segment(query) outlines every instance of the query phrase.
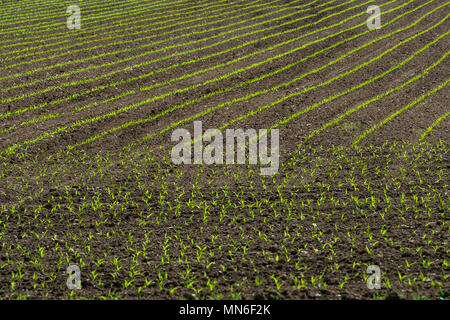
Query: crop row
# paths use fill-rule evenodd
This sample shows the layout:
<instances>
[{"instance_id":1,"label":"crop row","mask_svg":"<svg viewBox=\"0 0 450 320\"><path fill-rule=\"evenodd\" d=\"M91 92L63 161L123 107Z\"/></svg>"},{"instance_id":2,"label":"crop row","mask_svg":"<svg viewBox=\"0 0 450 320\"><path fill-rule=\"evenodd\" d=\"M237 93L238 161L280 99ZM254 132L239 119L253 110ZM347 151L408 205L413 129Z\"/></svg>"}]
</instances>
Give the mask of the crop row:
<instances>
[{"instance_id":1,"label":"crop row","mask_svg":"<svg viewBox=\"0 0 450 320\"><path fill-rule=\"evenodd\" d=\"M255 111L251 111L244 115L234 119L226 123L220 127L221 131L225 128L275 106L289 99L306 93L329 84L337 80L347 76L380 59L387 54L404 44L431 30L445 22L450 15L448 16L435 25L404 40L375 57L361 64L350 70L340 74L326 81L313 86L307 87L299 91L294 92L283 97L271 103L261 106ZM281 120L270 127L269 131L282 125L286 125L287 123L312 110L322 105L344 96L380 79L404 65L418 55L450 33L450 31L430 42L422 48L416 51L406 59L397 64L388 70L347 90L343 91L324 99L316 104L309 106L285 119ZM227 102L221 104L194 115L190 117L171 124L166 128L160 131L159 134L167 131L184 123L192 121L207 114L234 103L245 101L258 95L268 92L270 90L266 89L258 92L253 93L242 98ZM322 69L326 66L322 66L299 77L288 83L281 84L273 88L280 88L289 85L308 74L316 72L320 69ZM439 63L443 61L447 55L446 55L439 60ZM89 141L94 140L91 137ZM82 145L86 142L83 142L79 145ZM153 134L148 136L155 136Z\"/></svg>"},{"instance_id":2,"label":"crop row","mask_svg":"<svg viewBox=\"0 0 450 320\"><path fill-rule=\"evenodd\" d=\"M1 119L7 117L13 114L21 114L30 110L34 110L42 108L48 105L53 105L61 102L65 102L69 101L74 98L77 98L90 93L103 90L110 87L114 87L120 84L138 80L139 79L143 79L153 74L153 72L149 74L141 74L140 76L128 79L124 79L120 81L96 87L83 92L75 92L72 96L55 100L49 102L45 102L38 105L17 110L13 112L8 112L0 115ZM225 50L219 53L226 53L238 48L242 48L244 46L250 44L245 42L244 44L234 48L230 48ZM287 31L290 32L297 30L298 29L291 29ZM299 27L304 29L305 24ZM256 40L250 42L252 43L256 43ZM195 60L191 60L191 62L195 62ZM215 54L216 57L219 54ZM211 57L214 55L209 55Z\"/></svg>"},{"instance_id":3,"label":"crop row","mask_svg":"<svg viewBox=\"0 0 450 320\"><path fill-rule=\"evenodd\" d=\"M39 33L44 32L52 32L66 27L65 21L47 26L43 26L40 28L34 28L35 31L39 31ZM13 31L17 31L16 28L9 29L5 32L0 33L6 35L10 34L13 36L18 36L26 34L29 34L29 27L26 26L22 27L18 27L18 33ZM108 13L103 16L106 19L100 20L106 23L106 21L113 20L119 16L124 15L124 11L121 11L117 13ZM144 10L137 7L136 9L128 10L125 14L129 15L133 13L139 14L141 11L145 13L145 8ZM95 24L98 22L94 21L90 23L86 23L86 25ZM99 18L96 14L92 19ZM155 9L154 11L159 11L159 9ZM205 0L202 2L206 2L209 0ZM65 12L62 12L63 17ZM38 30L42 28L46 29ZM67 32L67 29L64 31ZM135 2L138 3L138 1Z\"/></svg>"},{"instance_id":4,"label":"crop row","mask_svg":"<svg viewBox=\"0 0 450 320\"><path fill-rule=\"evenodd\" d=\"M380 122L364 132L355 139L352 144L353 146L357 146L359 142L365 138L376 130L404 112L420 103L420 102L429 97L438 91L442 89L450 82L450 78L435 88L422 95L406 106L398 110L391 114ZM450 53L450 52L447 52L446 55L447 57Z\"/></svg>"},{"instance_id":5,"label":"crop row","mask_svg":"<svg viewBox=\"0 0 450 320\"><path fill-rule=\"evenodd\" d=\"M164 15L153 16L153 10L149 14L146 10L140 9L136 14L140 15L144 13L144 17L150 14L150 18L136 20L136 18L128 17L132 14L128 12L125 19L119 20L121 19L111 18L118 21L111 23L106 23L89 30L89 32L95 32L95 34L87 37L87 39L92 38L97 38L98 36L110 34L116 32L124 32L122 26L139 23L146 21L159 20L159 24L160 24L172 21L169 18L180 16L177 20L183 18L187 15L204 11L207 11L214 7L222 7L226 4L217 4L213 6L209 5L204 8L198 6L184 7L179 10L175 10L159 11L158 14L162 14ZM2 55L14 54L26 51L34 50L59 45L66 43L70 43L73 36L72 32L70 30L66 30L60 34L63 36L58 36L51 38L44 38L40 36L40 40L36 38L30 38L31 41L14 43L4 47L7 48L17 46L33 44L41 42L44 42L47 44L28 47L3 53ZM63 49L59 48L52 50L43 51L32 54L47 53ZM63 39L65 38L71 38L69 39L55 42L46 43L50 39L55 40ZM97 34L97 31L105 30L114 28L114 30ZM190 10L192 11L183 12L183 11ZM142 28L142 25L138 27ZM121 28L118 31L117 28Z\"/></svg>"},{"instance_id":6,"label":"crop row","mask_svg":"<svg viewBox=\"0 0 450 320\"><path fill-rule=\"evenodd\" d=\"M300 47L279 55L275 57L267 59L265 61L243 68L236 70L229 74L221 76L215 79L208 80L200 84L196 84L190 87L176 90L154 97L148 99L132 106L132 108L170 96L177 93L182 93L192 89L212 83L221 80L248 69L274 60L275 58L279 59L288 54L293 53L310 45L327 39L334 35L332 35L316 40L312 41ZM311 35L323 30L333 28L355 18L355 15L336 24L313 31L282 43L277 44L268 48L267 50L272 50L281 46ZM225 65L248 58L265 51L266 49L254 52L253 52L248 55L238 58L224 64L220 64L214 67L196 72L188 76L190 77L205 72L203 71L214 70ZM286 70L288 68L281 68L263 77L274 75ZM161 86L158 83L149 87L144 87L140 89L144 91ZM130 107L125 107L121 110L115 111L120 113L130 109ZM247 82L250 83L255 82L261 79L257 78ZM186 75L174 80L178 80L187 79ZM345 31L353 29L356 27L346 28ZM298 63L306 61L305 59L301 59ZM402 18L399 15L395 20ZM101 117L97 117L96 120L102 119ZM292 67L295 65L293 64L287 67ZM341 31L336 34L342 33L344 31ZM273 36L271 35L266 37L269 38ZM327 49L333 48L335 46L332 46ZM311 58L313 56L309 56L307 59ZM367 34L366 30L363 34ZM138 77L142 79L142 75ZM225 90L228 91L233 88L229 89ZM170 80L169 83L174 81ZM127 79L132 81L133 79ZM358 25L357 27L362 25ZM164 84L164 82L160 84Z\"/></svg>"},{"instance_id":7,"label":"crop row","mask_svg":"<svg viewBox=\"0 0 450 320\"><path fill-rule=\"evenodd\" d=\"M289 9L285 8L279 10L270 12L266 14L260 15L246 20L244 19L234 23L202 31L191 32L161 40L154 42L146 43L142 45L135 45L130 48L106 52L101 54L92 56L82 59L73 60L66 62L54 64L20 73L12 74L2 78L0 80L5 80L11 78L16 78L26 75L30 75L40 71L47 71L55 68L62 67L77 63L83 63L94 60L123 53L128 53L137 50L155 46L163 43L214 31L245 23L279 13ZM169 31L159 34L155 34L147 37L110 43L106 45L101 45L88 49L102 49L114 45L120 45L134 43L169 34L175 31L186 31L189 29L196 27L219 23L230 19L231 18L226 18L207 23L178 29ZM35 81L53 80L61 77L65 77L82 72L90 70L90 68L79 68L66 73L48 77L44 79L35 80L28 83L24 83L23 86L28 86L36 83ZM260 11L261 7L257 9L243 14L233 16L233 19L242 17ZM274 21L286 18L297 13L297 12L280 17L274 18ZM106 64L90 66L94 69L104 67ZM7 91L17 87L13 86L2 90ZM87 50L86 49L75 50L75 53ZM259 24L244 27L247 28L258 26ZM266 20L262 23L269 23L273 20ZM122 62L121 60L117 60L113 63ZM167 50L165 47L158 50ZM136 56L128 58L135 59ZM243 11L241 10L237 10L234 12Z\"/></svg>"},{"instance_id":8,"label":"crop row","mask_svg":"<svg viewBox=\"0 0 450 320\"><path fill-rule=\"evenodd\" d=\"M431 126L427 128L421 136L419 140L419 143L425 140L426 138L433 130L435 128L438 126L440 122L444 121L449 115L450 117L450 112L448 112L438 118Z\"/></svg>"},{"instance_id":9,"label":"crop row","mask_svg":"<svg viewBox=\"0 0 450 320\"><path fill-rule=\"evenodd\" d=\"M4 22L15 21L18 23L26 21L33 21L38 20L44 18L53 18L59 16L51 14L58 12L60 16L60 9L56 9L50 2L44 3L40 1L28 1L25 3L21 3L14 6L9 6L3 3L0 9L0 19ZM86 8L91 8L93 1L85 1ZM16 11L20 9L20 17L14 16L11 14ZM69 0L63 5L69 6L72 4ZM96 1L94 7L98 6L100 1ZM4 18L8 15L8 19Z\"/></svg>"},{"instance_id":10,"label":"crop row","mask_svg":"<svg viewBox=\"0 0 450 320\"><path fill-rule=\"evenodd\" d=\"M231 41L237 39L247 36L269 31L275 29L306 19L315 15L301 17L296 19L292 19L286 22L242 34L204 46L172 54L143 62L138 64L130 65L122 69L118 69L96 77L92 78L75 81L47 87L41 90L28 92L18 96L5 99L2 100L2 103L13 102L66 87L90 83L100 79L106 78L124 71L135 69L172 58L181 56L212 48ZM172 49L194 45L211 40L217 39L235 32L243 30L274 21L280 19L274 18L267 21L260 22L255 24L234 29L196 40L192 40L184 43L170 45L162 48L152 50L133 56L115 60L101 65L92 65L83 69L81 71L94 70L100 68L113 66L117 64L145 57L159 52L163 52ZM284 34L298 30L300 28L294 28L275 34L278 35ZM156 43L149 43L141 46L141 48L152 47ZM123 52L129 52L136 49L132 47L120 51ZM68 74L75 74L81 70L72 70ZM288 17L297 13L289 13L287 16ZM165 42L164 39L159 42ZM234 24L239 24L239 21ZM352 2L357 0L351 0Z\"/></svg>"},{"instance_id":11,"label":"crop row","mask_svg":"<svg viewBox=\"0 0 450 320\"><path fill-rule=\"evenodd\" d=\"M429 71L440 65L447 57L450 53L446 52L440 59L430 66L425 69L421 74L416 75L408 80L395 87L388 90L383 93L360 104L354 107L349 109L344 113L338 116L334 119L326 123L320 128L313 131L304 139L303 143L305 143L313 137L319 133L324 131L329 128L338 124L347 117L355 112L360 110L366 107L371 104L376 102L387 96L400 90L427 75Z\"/></svg>"},{"instance_id":12,"label":"crop row","mask_svg":"<svg viewBox=\"0 0 450 320\"><path fill-rule=\"evenodd\" d=\"M129 111L130 107L125 107L127 108L123 108L120 110L104 115L93 118L89 120L83 120L73 125L77 126L81 124L79 123L89 123L93 121L97 121L111 116L119 114L125 111ZM335 60L330 63L331 66L331 64L341 60L351 54L361 49L366 47L371 44L375 42L385 38L390 35L394 34L400 31L400 30L395 31L395 32L383 37L381 37L361 47L355 49ZM154 116L149 119L144 120L140 120L124 124L123 127L128 127L135 124L142 123L151 119L155 119L169 112L179 108L180 106L180 105L178 105L166 111L165 111L161 114ZM425 17L426 16L424 16L417 21L411 25L405 28L402 28L402 30L405 30L415 25L421 20ZM181 105L182 107L192 103L199 101L199 99L195 99ZM323 67L310 71L307 75L312 73L317 72L323 69ZM285 84L282 84L273 88L272 89L276 90L277 88L285 86L291 84L289 83ZM142 104L143 103L134 104L131 108L136 107ZM225 103L220 106L232 104L234 102L229 102ZM180 92L184 92L184 89L179 90L175 91L175 93ZM276 73L285 69L281 68L273 73ZM246 97L243 99L238 100L241 101L248 99L250 97ZM115 132L118 128L111 130L111 132ZM155 101L153 97L149 99L151 101ZM325 49L330 49L334 47L335 46L332 46ZM265 93L267 90L266 91L257 93L260 94ZM441 7L435 9L434 12L438 9L443 6L439 6ZM301 62L305 61L305 59L303 59L299 62ZM209 94L205 96L210 96L213 94L209 93L211 94ZM299 77L302 78L306 75L303 75ZM99 137L93 137L94 140ZM401 17L397 17L394 21L399 18ZM336 80L336 78L335 77L332 81ZM163 93L162 97L166 96ZM341 43L346 41L344 39ZM212 81L206 81L206 83L210 82ZM104 133L103 132L102 136L106 134ZM310 58L312 56L310 56L306 58ZM339 79L342 76L338 76ZM392 21L387 24L394 22ZM295 79L294 81L298 80L299 79ZM413 9L412 11L408 11L410 12L414 11ZM352 72L356 71L354 69ZM195 85L193 87L197 86L199 85ZM250 81L248 82L252 82L254 81ZM363 34L366 33L365 31ZM311 55L314 56L315 54ZM311 90L311 87L310 89L307 90ZM358 66L357 69L359 69ZM147 102L148 103L148 99Z\"/></svg>"}]
</instances>

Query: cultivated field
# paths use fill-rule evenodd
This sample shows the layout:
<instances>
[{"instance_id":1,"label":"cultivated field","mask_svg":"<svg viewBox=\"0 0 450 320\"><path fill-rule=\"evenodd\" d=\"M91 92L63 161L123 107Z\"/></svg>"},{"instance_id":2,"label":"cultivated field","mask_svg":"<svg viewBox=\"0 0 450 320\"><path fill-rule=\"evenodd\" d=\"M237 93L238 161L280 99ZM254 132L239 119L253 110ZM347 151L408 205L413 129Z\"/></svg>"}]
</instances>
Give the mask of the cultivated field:
<instances>
[{"instance_id":1,"label":"cultivated field","mask_svg":"<svg viewBox=\"0 0 450 320\"><path fill-rule=\"evenodd\" d=\"M366 299L407 298L448 299L450 295L450 200L449 196L450 80L450 2L438 0L279 0L111 1L1 0L0 5L0 298L189 299ZM279 163L275 175L260 174L264 164L176 164L172 159L172 135L177 128L194 132L194 121L201 121L204 129L268 129L266 138L279 131L279 148L268 138L271 150L279 150ZM68 6L80 6L81 28L68 28ZM369 29L367 7L377 4L381 11L379 28ZM80 267L81 289L69 287L77 282L66 272L69 266Z\"/></svg>"}]
</instances>

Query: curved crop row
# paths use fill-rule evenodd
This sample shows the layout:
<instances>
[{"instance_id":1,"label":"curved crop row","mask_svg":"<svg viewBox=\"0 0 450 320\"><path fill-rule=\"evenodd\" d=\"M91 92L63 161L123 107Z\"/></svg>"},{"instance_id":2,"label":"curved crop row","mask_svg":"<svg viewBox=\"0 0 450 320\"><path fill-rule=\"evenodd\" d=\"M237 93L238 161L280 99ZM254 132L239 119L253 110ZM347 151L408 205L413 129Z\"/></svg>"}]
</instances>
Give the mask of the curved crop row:
<instances>
[{"instance_id":1,"label":"curved crop row","mask_svg":"<svg viewBox=\"0 0 450 320\"><path fill-rule=\"evenodd\" d=\"M106 19L100 20L103 22L115 19L118 16L124 15L128 16L133 13L138 14L141 12L145 12L145 9L142 9L138 8L133 10L128 11L125 13L121 12L117 13L109 13L105 15ZM52 32L61 28L65 28L67 24L63 23L58 23L51 25L42 27L46 29L42 29L35 33L48 32ZM16 33L14 32L14 28L10 29L6 29L9 31L4 32L0 32L1 35L6 35L10 34L10 35L15 37L21 35L29 33L29 30L24 30L21 32ZM95 21L92 22L84 23L84 27L98 23ZM210 0L204 0L199 3L206 2L206 3ZM40 28L35 28L32 30L36 31ZM180 6L184 5L185 4L181 4ZM168 11L170 11L169 8ZM179 2L181 1L176 1ZM54 28L49 28L52 27Z\"/></svg>"},{"instance_id":2,"label":"curved crop row","mask_svg":"<svg viewBox=\"0 0 450 320\"><path fill-rule=\"evenodd\" d=\"M252 93L240 98L236 98L232 100L225 102L189 117L173 123L168 126L159 132L147 135L142 141L145 141L157 135L168 131L184 123L192 121L205 115L217 110L231 105L238 102L248 101L248 100L265 93L275 90L299 80L297 78L285 84L278 85L272 88ZM168 109L157 115L153 115L145 119L135 120L126 123L93 136L90 138L80 143L74 144L68 148L71 149L97 140L111 133L116 132L121 129L124 129L134 125L152 121L175 110L182 108L189 104L197 102L201 100L201 98L197 98L192 100L175 106ZM337 76L321 84L324 85L343 77L362 68L360 65L351 71ZM287 99L291 96L295 96L296 92L278 100L271 104L262 107L257 110L268 108L269 106L273 106ZM256 114L252 112L246 116L235 119L224 125L220 128L221 130L230 125L250 115ZM443 23L445 19L429 29L428 31ZM408 39L409 41L415 38L421 34L418 34ZM305 89L308 90L316 89L314 85L311 89ZM205 97L211 96L211 93L204 96ZM391 51L405 42L403 42L390 51ZM318 68L322 71L323 67ZM302 78L305 76L303 75L298 78ZM382 74L381 77L385 75L386 74ZM355 91L357 88L353 88Z\"/></svg>"},{"instance_id":3,"label":"curved crop row","mask_svg":"<svg viewBox=\"0 0 450 320\"><path fill-rule=\"evenodd\" d=\"M299 50L312 44L328 39L330 35L321 39L310 42L296 49L291 50L256 64L236 70L226 75L221 76L217 78L208 80L200 84L194 85L190 87L167 93L150 99L153 101L172 95L176 93L180 93L221 80L232 76L233 75L274 60ZM261 50L239 58L230 61L226 63L217 65L213 67L201 70L189 75L186 75L163 82L158 83L149 87L145 87L141 88L141 91L145 91L157 87L176 81L188 78L187 76L191 77L207 71L215 69L250 57L268 50L272 50L283 45L310 35L315 33L318 31L313 31L297 38L289 40L283 43L279 43L266 49ZM90 107L93 105L86 105L88 106L78 107L72 112L76 112ZM283 68L282 68L265 76L271 76L284 70ZM136 104L135 107L149 102L148 100ZM248 81L247 84L258 81L260 79L253 79L252 81ZM109 101L121 97L121 94L111 99L106 99ZM338 25L343 23L353 18L351 17L337 24ZM324 29L327 29L337 26L333 25ZM128 107L123 109L128 111ZM342 33L344 31L341 31L336 34ZM119 110L116 112L123 111L124 110ZM134 92L130 93L134 95ZM93 104L97 106L97 103ZM394 10L400 7L393 9ZM349 29L355 28L353 27ZM292 65L288 67L294 66Z\"/></svg>"},{"instance_id":4,"label":"curved crop row","mask_svg":"<svg viewBox=\"0 0 450 320\"><path fill-rule=\"evenodd\" d=\"M209 71L212 71L252 57L288 44L313 34L318 31L313 31L298 37L294 38L274 45L268 48L252 52L250 54L204 69L197 70L193 73L184 75L161 82L156 83L150 86L140 88L140 91L146 91L193 77ZM234 75L282 58L299 50L303 49L312 44L324 41L330 37L355 28L359 26L355 26L323 38L309 42L301 46L266 59L266 60L235 70L232 72L213 79L207 80L200 84L195 85L172 93L179 93L203 86L229 78ZM166 71L176 67L181 67L194 62L198 62L204 59L214 57L222 52L217 52L202 58L171 65L171 66L153 71L148 74L144 74L136 77L128 78L127 82L145 78L158 72ZM230 91L235 88L249 84L279 73L311 57L307 58L290 65L269 73L255 79L241 83L237 85L214 93L222 93ZM88 109L88 108L117 100L125 96L122 93L114 97L99 102L95 102L91 104L74 108L73 113ZM313 55L316 55L332 48L342 43L340 42ZM127 92L126 96L136 93L133 90ZM400 9L398 7L392 10ZM400 19L400 15L399 17L394 20ZM333 26L325 28L326 29L333 27ZM230 48L226 51L234 49Z\"/></svg>"},{"instance_id":5,"label":"curved crop row","mask_svg":"<svg viewBox=\"0 0 450 320\"><path fill-rule=\"evenodd\" d=\"M441 122L447 118L449 115L450 117L450 111L440 117L429 127L423 132L419 140L419 143L423 141L439 124Z\"/></svg>"},{"instance_id":6,"label":"curved crop row","mask_svg":"<svg viewBox=\"0 0 450 320\"><path fill-rule=\"evenodd\" d=\"M97 33L93 35L84 37L84 39L93 39L84 41L69 44L69 45L37 52L32 52L7 58L0 59L3 62L30 57L37 55L45 54L46 56L29 60L27 60L8 65L0 68L0 70L5 70L24 65L26 65L38 62L47 61L57 58L68 56L81 52L86 52L100 48L102 46L97 46L73 50L73 48L91 44L96 42L116 39L121 37L132 36L160 30L201 20L203 15L199 14L200 18L197 18L188 20L184 17L179 17L172 19L167 19L149 24L146 26L152 26L163 25L159 27L129 33L129 31L136 29L140 29L141 25L125 28L121 28L120 31L110 31L102 33ZM171 33L171 30L163 33L157 34L148 38L165 35ZM232 6L211 11L209 12L219 12L235 6ZM182 30L189 30L191 27L183 27L172 31L174 32ZM150 21L157 18L145 18L141 23ZM63 52L49 56L46 54L48 53L64 51ZM230 14L228 13L223 13L215 16L220 16ZM103 35L111 35L103 38L98 38ZM168 22L175 22L177 23L166 25ZM261 0L255 0L253 3L261 2ZM262 5L249 6L252 7L257 7ZM109 46L109 44L104 46L105 47ZM238 7L241 5L235 5ZM109 27L103 29L109 29ZM280 0L275 0L275 2ZM133 22L134 24L138 22Z\"/></svg>"},{"instance_id":7,"label":"curved crop row","mask_svg":"<svg viewBox=\"0 0 450 320\"><path fill-rule=\"evenodd\" d=\"M211 48L245 36L252 35L281 27L311 17L303 17L280 24L262 29L245 33L208 45L180 52L176 52L172 54L147 61L120 69L92 78L69 82L54 86L50 86L43 89L22 94L18 96L3 99L2 103L12 102L20 100L56 90L65 87L75 86L90 83L100 79L106 78L124 71L142 67L176 57L193 53ZM85 68L73 70L63 75L66 76L73 75L80 72L113 66L120 63L126 62L171 49L193 45L222 37L225 35L245 29L272 22L280 18L275 18L268 21L266 20L256 24L227 31L222 33L197 40L194 40L179 44L174 44L161 48L152 50L136 55L116 60L99 65L91 65ZM137 50L133 47L121 50L121 53ZM147 43L139 47L143 48L152 46L156 43ZM281 18L297 14L298 13L291 13ZM110 53L105 53L101 55L106 57ZM159 42L165 42L164 39ZM4 88L2 92L7 91ZM238 21L236 24L242 23Z\"/></svg>"},{"instance_id":8,"label":"curved crop row","mask_svg":"<svg viewBox=\"0 0 450 320\"><path fill-rule=\"evenodd\" d=\"M122 113L147 103L153 102L160 99L174 94L175 93L182 93L194 88L221 80L242 71L247 70L252 67L258 65L277 59L287 54L297 51L317 42L323 41L331 37L352 29L359 27L361 25L357 25L338 32L320 39L312 41L292 50L248 67L237 70L227 75L221 76L215 79L208 80L200 84L197 84L187 88L175 90L175 91L160 95L135 104L129 107L122 108L115 111L115 115ZM200 98L195 99L173 107L154 117L154 119L158 117L185 106L202 100L205 98L210 97L216 94L230 91L234 88L256 82L266 77L271 76L286 70L301 62L303 62L314 56L327 50L329 50L349 40L346 39L335 44L298 61L287 66L270 73L254 79L243 82L235 86L222 90L210 93ZM396 21L407 14L408 14L420 8L416 6L416 8L396 17L396 18L384 25L385 26ZM344 23L355 16L353 16L331 26L327 27L327 29ZM109 114L95 117L96 121L112 115L110 112ZM358 36L368 33L370 31L366 31L358 35L354 36L348 39L353 39ZM153 85L147 88L143 88L140 90L147 90L158 86ZM390 10L385 12L391 12L405 5L400 5L402 6ZM277 44L268 49L280 46L282 44ZM314 31L303 36L307 36L318 31ZM366 44L359 49L366 47ZM139 123L142 121L132 122L135 123ZM413 25L417 24L422 18ZM358 50L355 50L350 53L353 53ZM341 57L339 60L343 59L345 57ZM440 8L436 8L434 11ZM275 87L274 90L279 87ZM183 78L184 76L179 77Z\"/></svg>"},{"instance_id":9,"label":"curved crop row","mask_svg":"<svg viewBox=\"0 0 450 320\"><path fill-rule=\"evenodd\" d=\"M60 18L66 12L59 10L59 12L52 15L52 12L46 11L42 11L43 13L32 18L21 15L21 19L17 19L17 17L10 19L14 22L6 21L2 21L2 25L10 31L13 30L30 28L27 26L9 27L12 25L16 25L21 23L25 23L29 24L38 20L41 23L33 23L33 27L37 27L48 24L48 26L53 26L49 24L49 22L43 20L51 19L50 22L54 22L55 18ZM97 2L92 1L83 2L83 13L88 14L92 11L99 10L103 10L108 7L111 7L111 3L106 3L100 4ZM123 1L120 5L112 7L109 13L112 11L123 11L124 6L135 6L139 1L129 1L129 3ZM97 17L101 18L102 14ZM92 20L88 18L87 21ZM39 9L42 10L41 6ZM22 11L22 7L20 10Z\"/></svg>"},{"instance_id":10,"label":"curved crop row","mask_svg":"<svg viewBox=\"0 0 450 320\"><path fill-rule=\"evenodd\" d=\"M406 106L396 111L384 119L380 122L364 132L360 135L353 141L352 146L357 146L360 142L360 141L364 139L369 135L399 115L411 108L415 106L438 91L442 89L450 82L450 77L447 80L438 86L424 94ZM450 33L450 30L449 32L446 34Z\"/></svg>"},{"instance_id":11,"label":"curved crop row","mask_svg":"<svg viewBox=\"0 0 450 320\"><path fill-rule=\"evenodd\" d=\"M41 21L44 19L49 19L54 18L61 17L61 9L55 9L53 5L47 6L41 3L38 7L33 10L34 12L30 14L26 14L27 6L22 4L19 9L15 7L14 11L20 10L20 17L14 16L9 11L10 19L4 19L2 13L7 14L3 3L0 9L0 20L4 26L15 24L26 23L37 21ZM88 0L83 2L83 11L98 7L102 8L100 5L99 1L92 0ZM67 7L73 4L71 2L67 1L68 4L64 5L61 3L62 7ZM108 4L108 1L103 1L104 4ZM13 23L8 23L13 21Z\"/></svg>"},{"instance_id":12,"label":"curved crop row","mask_svg":"<svg viewBox=\"0 0 450 320\"><path fill-rule=\"evenodd\" d=\"M192 13L198 13L199 9L205 6L204 10L207 11L213 7L217 7L226 6L226 4L219 5L217 4L213 6L205 0L205 4L202 6L199 5L187 7L187 8L183 6L180 10L176 11L172 9L168 9L169 14L165 15L164 16L165 11L159 12L157 13L163 15L153 16L153 10L151 10L152 14L150 19L155 20L162 19L161 23L165 23L168 21L164 18L179 16L188 15ZM62 34L66 36L56 38L56 40L65 38L69 38L69 39L56 42L48 43L31 47L27 47L2 53L0 55L11 55L23 52L55 46L72 42L73 33L69 30L65 30ZM135 19L131 18L129 13L125 14L126 19L122 21L116 22L114 24L108 23L105 24L106 26L101 25L96 28L97 29L85 30L83 23L83 32L95 32L99 30L113 28L124 25L124 21L127 21L127 24L132 23L134 24L138 22ZM5 48L10 48L11 47L36 43L35 41L28 41L30 42L18 43L14 43L3 47ZM147 11L146 9L136 9L134 13L138 15ZM98 34L95 34L89 37L98 37ZM45 53L52 52L51 49L43 52ZM116 17L112 17L107 21L118 18ZM46 42L48 39L42 39L42 42ZM192 11L182 12L187 10L192 10ZM196 8L196 10L193 10L192 9ZM98 22L93 22L94 24Z\"/></svg>"},{"instance_id":13,"label":"curved crop row","mask_svg":"<svg viewBox=\"0 0 450 320\"><path fill-rule=\"evenodd\" d=\"M402 45L435 28L445 22L450 15L447 15L446 17L436 24L404 40L375 57L352 69L336 76L331 79L314 86L306 88L288 95L269 104L263 106L254 111L250 112L246 115L238 118L230 122L230 124L240 121L272 107L292 97L301 95L312 90L326 85L336 80L344 77L355 72L372 63L380 59L384 56ZM416 51L406 59L395 65L395 66L384 72L351 88L329 97L296 113L295 113L273 125L270 129L273 129L285 124L314 109L320 106L357 90L381 78L404 65L416 56L424 51L429 47L448 35L450 31L430 42L420 49Z\"/></svg>"},{"instance_id":14,"label":"curved crop row","mask_svg":"<svg viewBox=\"0 0 450 320\"><path fill-rule=\"evenodd\" d=\"M180 56L211 48L233 40L233 38L230 38L214 43L210 45L172 54L171 55L148 61L121 69L112 71L108 73L92 78L66 83L60 85L48 87L42 90L28 93L15 97L7 98L2 100L3 103L16 101L33 96L66 87L90 83L119 73L125 71L134 69L171 58ZM272 37L289 33L294 32L302 28L319 23L315 22L307 25L303 25L297 28L286 30L267 37ZM290 21L283 24L274 26L264 29L266 31L270 29L278 28L295 22ZM259 30L258 30L244 34L246 35L255 34L263 31ZM320 20L320 22L344 11L328 16ZM189 43L193 44L206 40L202 39L189 42ZM244 44L247 45L257 42L259 40L253 40ZM211 40L218 37L217 35L205 39ZM16 114L24 112L21 110L17 110ZM243 35L235 36L236 39L242 37ZM81 96L77 92L74 96L75 97ZM26 108L27 110L34 109L36 106L30 108ZM47 104L45 103L38 106L40 107ZM89 92L93 92L93 89L86 91ZM304 17L297 19L299 20L304 19ZM245 45L240 45L239 48L241 48ZM350 10L351 8L344 10L345 11ZM153 53L159 50L159 49L153 51ZM227 49L227 53L231 50ZM175 45L176 47L181 45ZM100 87L106 87L105 85ZM147 52L146 54L151 54ZM396 0L391 1L395 2Z\"/></svg>"},{"instance_id":15,"label":"curved crop row","mask_svg":"<svg viewBox=\"0 0 450 320\"><path fill-rule=\"evenodd\" d=\"M180 8L163 11L159 9L150 10L144 9L134 12L139 16L139 20L128 15L126 15L122 18L84 30L85 34L82 40L99 38L100 36L118 34L127 35L130 30L142 28L142 24L155 20L161 20L152 25L162 24L174 21L181 21L187 18L182 15L196 14L193 16L200 16L204 12L217 12L224 9L242 6L250 4L243 0L228 2L225 0L220 0L212 4L206 1L202 5L180 6ZM70 39L58 42L46 43L50 40L60 40L66 38L73 38L73 32L65 30L59 33L52 32L50 36L44 37L42 33L36 36L19 38L17 40L31 40L26 42L15 42L7 47L11 47L30 44L37 44L43 42L48 44L42 46L29 47L29 51L41 48L54 46L66 43L70 43ZM56 51L61 47L35 52L30 54L43 54ZM256 3L261 2L261 0L257 0L249 3ZM168 18L181 15L181 17L170 19ZM16 52L19 53L26 50L22 49ZM81 42L76 42L71 45L77 45ZM154 10L159 14L156 17ZM220 8L213 11L212 8ZM111 29L110 31L98 32ZM133 27L124 27L134 25ZM69 44L66 48L70 48ZM29 55L21 55L25 57ZM89 35L86 33L93 33ZM9 53L13 52L17 51L10 51ZM195 8L197 10L191 10Z\"/></svg>"},{"instance_id":16,"label":"curved crop row","mask_svg":"<svg viewBox=\"0 0 450 320\"><path fill-rule=\"evenodd\" d=\"M415 76L411 78L407 81L378 95L373 98L366 101L353 108L349 109L344 113L332 120L323 125L322 127L311 132L304 140L302 144L306 143L309 140L319 133L324 131L330 127L337 124L350 115L366 107L372 103L376 102L387 96L400 90L412 83L420 79L424 76L428 74L428 72L436 67L446 59L450 52L446 52L440 59L430 66L425 69L422 73Z\"/></svg>"},{"instance_id":17,"label":"curved crop row","mask_svg":"<svg viewBox=\"0 0 450 320\"><path fill-rule=\"evenodd\" d=\"M247 23L250 21L260 19L264 17L276 14L289 9L285 8L276 11L257 16L234 23L207 30L187 33L183 33L182 35L166 38L162 40L144 44L139 46L135 45L130 48L105 52L101 54L81 59L72 60L67 62L59 63L35 69L17 74L11 74L0 79L3 80L20 77L26 75L30 75L36 72L50 70L54 68L66 66L77 63L81 63L123 53L126 53L164 43L183 38L219 30L240 24ZM71 71L46 78L34 80L14 86L3 88L3 92L13 89L32 85L47 80L52 80L76 74L91 69L82 68L71 70ZM97 49L102 49L108 46L121 44L127 44L150 39L155 37L172 33L174 31L167 31L167 32L137 39L121 41L103 46L93 47ZM232 17L232 19L239 18L260 11L259 7L258 9ZM224 18L224 19L202 24L196 26L204 26L230 20L230 18ZM296 12L275 19L282 19L298 13ZM181 28L185 30L197 27L195 26L185 28ZM92 68L100 68L101 66L93 65ZM273 20L267 20L262 23L266 23ZM115 63L121 60L116 60ZM235 10L237 12L242 10Z\"/></svg>"}]
</instances>

